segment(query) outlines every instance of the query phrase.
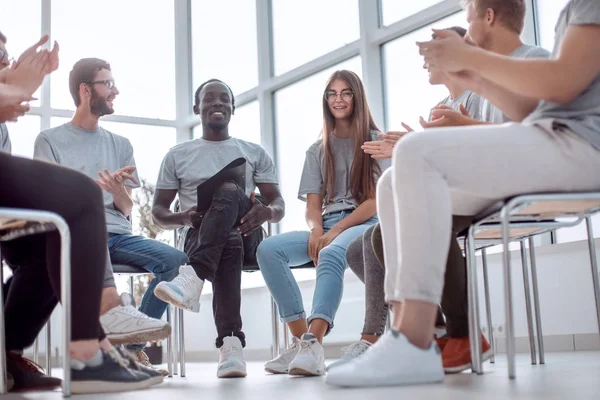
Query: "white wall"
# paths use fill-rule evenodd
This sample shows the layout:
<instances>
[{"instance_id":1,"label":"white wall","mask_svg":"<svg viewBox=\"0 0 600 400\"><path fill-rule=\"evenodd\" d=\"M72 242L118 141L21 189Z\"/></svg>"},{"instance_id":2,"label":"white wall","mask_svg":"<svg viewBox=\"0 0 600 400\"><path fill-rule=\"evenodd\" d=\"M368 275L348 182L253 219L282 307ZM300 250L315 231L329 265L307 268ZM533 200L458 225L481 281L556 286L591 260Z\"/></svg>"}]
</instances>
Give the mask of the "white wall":
<instances>
[{"instance_id":1,"label":"white wall","mask_svg":"<svg viewBox=\"0 0 600 400\"><path fill-rule=\"evenodd\" d=\"M541 312L545 337L559 335L598 334L598 326L596 317L587 242L579 241L564 244L536 247ZM243 290L242 311L248 351L255 354L268 354L272 341L270 296L265 286ZM345 279L344 297L336 318L335 330L325 339L328 344L340 344L357 340L361 331L364 313L364 285L348 270ZM185 329L186 351L193 359L200 354L206 355L213 351L216 333L212 315L212 294L202 295L200 314L185 312ZM500 254L488 255L493 324L504 324L503 281ZM520 255L519 251L512 251L513 288L515 311L515 332L517 337L527 337ZM314 281L300 281L306 311L310 312ZM53 348L60 344L60 309L53 316ZM480 308L483 326L485 322L485 309L483 301L483 286L481 269L479 269ZM596 248L600 253L600 239L596 239ZM479 257L478 264L482 265Z\"/></svg>"}]
</instances>

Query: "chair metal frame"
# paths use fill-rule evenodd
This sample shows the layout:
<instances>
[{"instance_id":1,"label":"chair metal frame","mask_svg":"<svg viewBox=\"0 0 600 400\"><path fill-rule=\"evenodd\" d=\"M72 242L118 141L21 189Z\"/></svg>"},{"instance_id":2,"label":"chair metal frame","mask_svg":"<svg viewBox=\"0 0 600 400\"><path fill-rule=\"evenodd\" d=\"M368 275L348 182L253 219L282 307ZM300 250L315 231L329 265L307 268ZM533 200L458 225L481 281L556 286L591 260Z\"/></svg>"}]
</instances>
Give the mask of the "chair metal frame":
<instances>
[{"instance_id":1,"label":"chair metal frame","mask_svg":"<svg viewBox=\"0 0 600 400\"><path fill-rule=\"evenodd\" d=\"M532 319L535 312L535 319L540 363L545 363L535 256L534 236L565 227L573 227L585 220L586 224L593 286L599 330L600 332L600 279L598 271L591 216L600 211L600 192L582 192L580 193L556 193L526 194L513 197L480 213L469 228L465 240L465 252L467 263L470 343L472 358L472 370L478 374L483 374L482 362L478 294L477 269L475 253L478 246L483 247L482 252L488 329L491 334L491 318L489 302L489 284L487 280L487 265L485 247L495 244L503 244L503 268L505 307L506 343L509 378L513 380L516 376L514 320L511 277L512 273L509 245L510 241L519 241L521 246L521 255L523 271L528 328L532 363L536 362L534 333ZM525 240L529 241L533 295L531 294L525 245ZM531 309L531 297L533 297L534 310Z\"/></svg>"},{"instance_id":2,"label":"chair metal frame","mask_svg":"<svg viewBox=\"0 0 600 400\"><path fill-rule=\"evenodd\" d=\"M62 321L63 325L63 333L62 337L63 351L63 397L70 397L71 393L70 345L71 337L71 237L69 228L65 220L57 214L45 211L10 208L0 208L0 218L4 218L20 220L32 222L39 222L52 224L59 233L61 240L60 257L61 279L61 301L63 309ZM6 355L4 321L4 307L0 306L0 321L2 324L2 329L0 329L0 394L4 394L7 392L6 369ZM0 265L0 299L3 299L3 284L2 269ZM49 331L48 326L47 335L47 339L49 344ZM49 356L46 364L49 365Z\"/></svg>"}]
</instances>

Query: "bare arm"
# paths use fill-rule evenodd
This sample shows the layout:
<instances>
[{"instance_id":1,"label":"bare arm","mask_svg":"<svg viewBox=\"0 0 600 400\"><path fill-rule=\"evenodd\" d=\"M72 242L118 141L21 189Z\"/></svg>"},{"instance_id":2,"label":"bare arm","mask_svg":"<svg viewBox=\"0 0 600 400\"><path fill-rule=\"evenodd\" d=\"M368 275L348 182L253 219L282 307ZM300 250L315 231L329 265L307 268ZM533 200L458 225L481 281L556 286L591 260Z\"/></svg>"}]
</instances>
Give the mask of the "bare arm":
<instances>
[{"instance_id":1,"label":"bare arm","mask_svg":"<svg viewBox=\"0 0 600 400\"><path fill-rule=\"evenodd\" d=\"M513 121L520 122L533 112L539 103L538 99L533 98L520 95L510 91L488 80L483 80L480 91L476 92L487 99Z\"/></svg>"},{"instance_id":2,"label":"bare arm","mask_svg":"<svg viewBox=\"0 0 600 400\"><path fill-rule=\"evenodd\" d=\"M258 183L257 186L262 196L266 199L268 203L268 207L271 211L271 218L267 221L272 223L276 223L282 220L285 214L285 203L282 196L278 185L270 183Z\"/></svg>"},{"instance_id":3,"label":"bare arm","mask_svg":"<svg viewBox=\"0 0 600 400\"><path fill-rule=\"evenodd\" d=\"M600 73L600 25L569 25L563 39L556 59L519 59L498 55L468 45L453 32L441 31L444 38L419 44L421 54L425 56L425 61L448 72L473 71L479 74L484 78L508 91L527 97L565 104L570 103L586 89Z\"/></svg>"},{"instance_id":4,"label":"bare arm","mask_svg":"<svg viewBox=\"0 0 600 400\"><path fill-rule=\"evenodd\" d=\"M154 222L161 227L165 229L175 229L186 225L183 217L183 213L174 213L170 210L170 206L174 200L177 194L177 190L157 189L153 201L152 214Z\"/></svg>"},{"instance_id":5,"label":"bare arm","mask_svg":"<svg viewBox=\"0 0 600 400\"><path fill-rule=\"evenodd\" d=\"M125 186L125 190L113 194L113 203L116 209L120 211L125 217L129 217L133 209L133 201L131 197L132 187L128 186Z\"/></svg>"},{"instance_id":6,"label":"bare arm","mask_svg":"<svg viewBox=\"0 0 600 400\"><path fill-rule=\"evenodd\" d=\"M561 44L557 59L552 60L536 59L515 59L480 53L473 59L474 68L485 78L510 91L534 98L565 104L570 103L586 89L600 73L600 26L594 25L577 26L569 25Z\"/></svg>"},{"instance_id":7,"label":"bare arm","mask_svg":"<svg viewBox=\"0 0 600 400\"><path fill-rule=\"evenodd\" d=\"M305 217L308 227L311 232L315 229L322 231L323 227L322 208L323 200L322 196L317 194L307 194L307 201Z\"/></svg>"},{"instance_id":8,"label":"bare arm","mask_svg":"<svg viewBox=\"0 0 600 400\"><path fill-rule=\"evenodd\" d=\"M367 200L358 206L348 217L344 218L334 225L331 230L336 230L340 233L354 226L359 225L363 223L371 218L376 214L377 210L375 198Z\"/></svg>"}]
</instances>

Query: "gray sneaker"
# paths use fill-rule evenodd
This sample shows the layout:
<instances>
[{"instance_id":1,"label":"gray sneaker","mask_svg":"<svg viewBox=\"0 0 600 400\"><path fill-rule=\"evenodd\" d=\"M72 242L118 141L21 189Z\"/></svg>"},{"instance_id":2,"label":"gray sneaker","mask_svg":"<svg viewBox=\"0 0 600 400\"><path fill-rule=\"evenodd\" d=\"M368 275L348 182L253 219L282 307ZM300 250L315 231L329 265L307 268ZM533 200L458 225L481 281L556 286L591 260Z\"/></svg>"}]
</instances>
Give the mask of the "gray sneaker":
<instances>
[{"instance_id":1,"label":"gray sneaker","mask_svg":"<svg viewBox=\"0 0 600 400\"><path fill-rule=\"evenodd\" d=\"M91 367L78 360L72 360L71 375L72 379L71 388L73 394L82 394L101 393L120 392L144 389L152 386L154 381L148 374L128 368L128 362L121 357L114 349L108 352L102 352L102 362L99 366Z\"/></svg>"}]
</instances>

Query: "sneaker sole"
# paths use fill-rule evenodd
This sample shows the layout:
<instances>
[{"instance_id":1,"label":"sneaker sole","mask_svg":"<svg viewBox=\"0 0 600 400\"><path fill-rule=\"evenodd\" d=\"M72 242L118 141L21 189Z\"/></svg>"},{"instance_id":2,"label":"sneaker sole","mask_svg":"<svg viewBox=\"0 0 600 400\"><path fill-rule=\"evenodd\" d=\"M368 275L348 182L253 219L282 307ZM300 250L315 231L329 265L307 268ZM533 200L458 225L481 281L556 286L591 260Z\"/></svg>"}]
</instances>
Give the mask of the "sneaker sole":
<instances>
[{"instance_id":1,"label":"sneaker sole","mask_svg":"<svg viewBox=\"0 0 600 400\"><path fill-rule=\"evenodd\" d=\"M265 367L265 371L272 374L289 374L289 370L282 371L268 368Z\"/></svg>"},{"instance_id":2,"label":"sneaker sole","mask_svg":"<svg viewBox=\"0 0 600 400\"><path fill-rule=\"evenodd\" d=\"M454 367L450 367L444 368L444 372L447 374L456 374L472 368L472 363L470 362L467 364L463 365ZM488 351L482 354L482 362L485 362L489 360L493 355L494 354L492 349L490 348Z\"/></svg>"},{"instance_id":3,"label":"sneaker sole","mask_svg":"<svg viewBox=\"0 0 600 400\"><path fill-rule=\"evenodd\" d=\"M145 389L153 386L153 379L151 378L143 381L131 382L94 381L73 381L71 384L71 390L72 394L84 394L107 393L121 392Z\"/></svg>"},{"instance_id":4,"label":"sneaker sole","mask_svg":"<svg viewBox=\"0 0 600 400\"><path fill-rule=\"evenodd\" d=\"M153 341L158 341L163 340L170 336L172 329L170 325L166 324L163 327L156 329L126 333L115 334L113 333L107 334L107 338L111 341L111 343L116 345L127 344L132 344L145 343Z\"/></svg>"},{"instance_id":5,"label":"sneaker sole","mask_svg":"<svg viewBox=\"0 0 600 400\"><path fill-rule=\"evenodd\" d=\"M199 307L191 307L186 305L177 298L169 291L165 289L160 287L156 287L154 291L154 295L159 299L167 303L175 306L184 310L193 312L198 313L199 311Z\"/></svg>"},{"instance_id":6,"label":"sneaker sole","mask_svg":"<svg viewBox=\"0 0 600 400\"><path fill-rule=\"evenodd\" d=\"M320 376L325 375L325 371L321 372L317 371L315 372L311 371L301 368L291 368L288 374L294 376Z\"/></svg>"},{"instance_id":7,"label":"sneaker sole","mask_svg":"<svg viewBox=\"0 0 600 400\"><path fill-rule=\"evenodd\" d=\"M221 370L217 372L217 377L220 378L242 378L247 376L247 372L245 371L241 371L233 369L224 369L226 370Z\"/></svg>"}]
</instances>

